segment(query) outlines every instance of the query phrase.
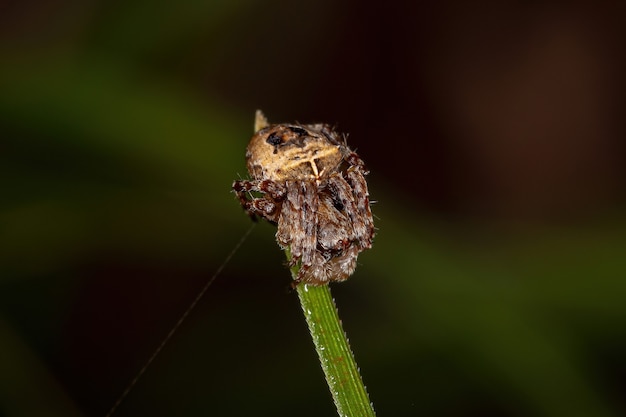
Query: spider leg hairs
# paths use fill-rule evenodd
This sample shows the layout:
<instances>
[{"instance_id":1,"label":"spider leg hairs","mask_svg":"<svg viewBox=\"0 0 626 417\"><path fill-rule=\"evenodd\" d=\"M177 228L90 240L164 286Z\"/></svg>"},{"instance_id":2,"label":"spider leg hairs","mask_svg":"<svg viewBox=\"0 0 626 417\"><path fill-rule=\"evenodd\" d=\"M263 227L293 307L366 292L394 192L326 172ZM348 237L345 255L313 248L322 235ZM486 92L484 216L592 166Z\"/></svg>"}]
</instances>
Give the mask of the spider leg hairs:
<instances>
[{"instance_id":1,"label":"spider leg hairs","mask_svg":"<svg viewBox=\"0 0 626 417\"><path fill-rule=\"evenodd\" d=\"M276 238L280 248L291 250L290 266L301 265L295 284L302 282L312 285L323 285L333 281L344 281L354 272L359 253L371 247L374 230L367 183L365 177L368 173L361 158L347 146L345 137L335 131L327 124L269 124L261 111L256 111L255 132L247 148L246 156L248 172L253 179L234 181L233 188L244 210L255 220L260 217L277 226Z\"/></svg>"}]
</instances>

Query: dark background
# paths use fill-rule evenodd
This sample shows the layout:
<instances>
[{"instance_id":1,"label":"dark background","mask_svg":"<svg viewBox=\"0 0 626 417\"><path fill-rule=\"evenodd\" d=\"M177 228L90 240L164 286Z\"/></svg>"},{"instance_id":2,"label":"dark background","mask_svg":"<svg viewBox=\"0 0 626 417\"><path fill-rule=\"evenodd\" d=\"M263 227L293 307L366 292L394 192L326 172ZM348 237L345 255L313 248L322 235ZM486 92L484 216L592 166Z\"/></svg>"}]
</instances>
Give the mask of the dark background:
<instances>
[{"instance_id":1,"label":"dark background","mask_svg":"<svg viewBox=\"0 0 626 417\"><path fill-rule=\"evenodd\" d=\"M370 184L378 230L374 248L363 254L353 279L332 288L369 392L380 416L614 416L626 414L626 242L624 122L624 10L615 3L579 2L494 2L224 1L56 1L0 2L0 416L103 416L251 224L229 190L233 179L246 177L244 154L258 107L274 122L329 122L345 133L371 169ZM289 275L269 225L259 224L115 415L331 416L336 414L294 293L288 291Z\"/></svg>"}]
</instances>

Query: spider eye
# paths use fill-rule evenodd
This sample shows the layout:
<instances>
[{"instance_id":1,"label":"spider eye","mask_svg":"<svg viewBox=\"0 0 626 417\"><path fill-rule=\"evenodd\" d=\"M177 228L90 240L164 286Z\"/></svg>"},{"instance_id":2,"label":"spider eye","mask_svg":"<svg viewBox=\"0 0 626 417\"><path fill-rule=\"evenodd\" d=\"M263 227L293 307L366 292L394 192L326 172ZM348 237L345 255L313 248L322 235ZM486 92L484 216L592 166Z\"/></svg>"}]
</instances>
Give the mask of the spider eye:
<instances>
[{"instance_id":1,"label":"spider eye","mask_svg":"<svg viewBox=\"0 0 626 417\"><path fill-rule=\"evenodd\" d=\"M282 143L282 137L276 134L277 133L271 133L266 140L267 143L272 145L275 146L276 146Z\"/></svg>"}]
</instances>

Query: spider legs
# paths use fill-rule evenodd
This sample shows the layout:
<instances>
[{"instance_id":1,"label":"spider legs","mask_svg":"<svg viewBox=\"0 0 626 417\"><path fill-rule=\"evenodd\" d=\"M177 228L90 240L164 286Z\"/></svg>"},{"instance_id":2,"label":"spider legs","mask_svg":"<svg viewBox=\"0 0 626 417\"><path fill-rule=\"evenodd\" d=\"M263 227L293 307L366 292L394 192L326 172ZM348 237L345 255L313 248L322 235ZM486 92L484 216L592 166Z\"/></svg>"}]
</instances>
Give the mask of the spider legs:
<instances>
[{"instance_id":1,"label":"spider legs","mask_svg":"<svg viewBox=\"0 0 626 417\"><path fill-rule=\"evenodd\" d=\"M301 267L296 281L310 281L307 277L315 275L310 272L312 265L320 264L320 255L317 251L317 239L318 217L319 199L317 186L314 182L304 181L288 181L286 185L287 189L287 195L283 203L276 236L279 243L283 248L289 247L292 255L290 266L301 263Z\"/></svg>"},{"instance_id":2,"label":"spider legs","mask_svg":"<svg viewBox=\"0 0 626 417\"><path fill-rule=\"evenodd\" d=\"M356 208L359 215L358 228L355 224L355 231L361 244L364 249L370 248L374 233L374 227L372 215L370 207L369 194L367 184L364 175L366 174L361 167L357 166L348 169L345 174L347 183L348 183L355 202Z\"/></svg>"},{"instance_id":3,"label":"spider legs","mask_svg":"<svg viewBox=\"0 0 626 417\"><path fill-rule=\"evenodd\" d=\"M233 188L244 210L255 220L257 215L271 222L277 223L279 212L278 208L286 194L286 190L284 186L273 181L267 180L260 181L256 180L241 180L233 182ZM255 198L250 196L249 192L258 192L266 196Z\"/></svg>"},{"instance_id":4,"label":"spider legs","mask_svg":"<svg viewBox=\"0 0 626 417\"><path fill-rule=\"evenodd\" d=\"M373 235L373 225L369 203L367 185L360 169L354 166L349 168L345 174L346 178L341 175L335 175L329 181L329 187L332 193L336 205L342 208L343 213L350 219L352 232L349 237L351 241L355 241L362 249L370 248Z\"/></svg>"},{"instance_id":5,"label":"spider legs","mask_svg":"<svg viewBox=\"0 0 626 417\"><path fill-rule=\"evenodd\" d=\"M347 155L343 156L346 161L351 167L350 169L357 169L363 174L361 175L366 175L370 172L365 168L365 164L363 160L359 157L357 153L350 151Z\"/></svg>"},{"instance_id":6,"label":"spider legs","mask_svg":"<svg viewBox=\"0 0 626 417\"><path fill-rule=\"evenodd\" d=\"M330 273L333 281L344 281L351 276L356 268L358 254L361 250L357 245L351 245L346 250L346 251L339 256L332 259L328 262L330 269Z\"/></svg>"}]
</instances>

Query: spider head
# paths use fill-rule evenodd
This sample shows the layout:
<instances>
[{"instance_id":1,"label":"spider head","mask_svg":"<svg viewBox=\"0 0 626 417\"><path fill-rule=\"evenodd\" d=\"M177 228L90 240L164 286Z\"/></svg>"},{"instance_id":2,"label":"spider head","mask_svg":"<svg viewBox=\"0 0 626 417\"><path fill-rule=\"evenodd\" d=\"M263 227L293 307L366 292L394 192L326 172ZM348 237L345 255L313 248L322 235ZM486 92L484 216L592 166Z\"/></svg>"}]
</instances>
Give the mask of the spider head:
<instances>
[{"instance_id":1,"label":"spider head","mask_svg":"<svg viewBox=\"0 0 626 417\"><path fill-rule=\"evenodd\" d=\"M342 149L337 134L326 125L304 125L279 124L267 126L259 130L252 138L248 146L246 154L248 169L254 179L259 180L285 181L290 180L314 180L319 181L337 170L342 161Z\"/></svg>"}]
</instances>

